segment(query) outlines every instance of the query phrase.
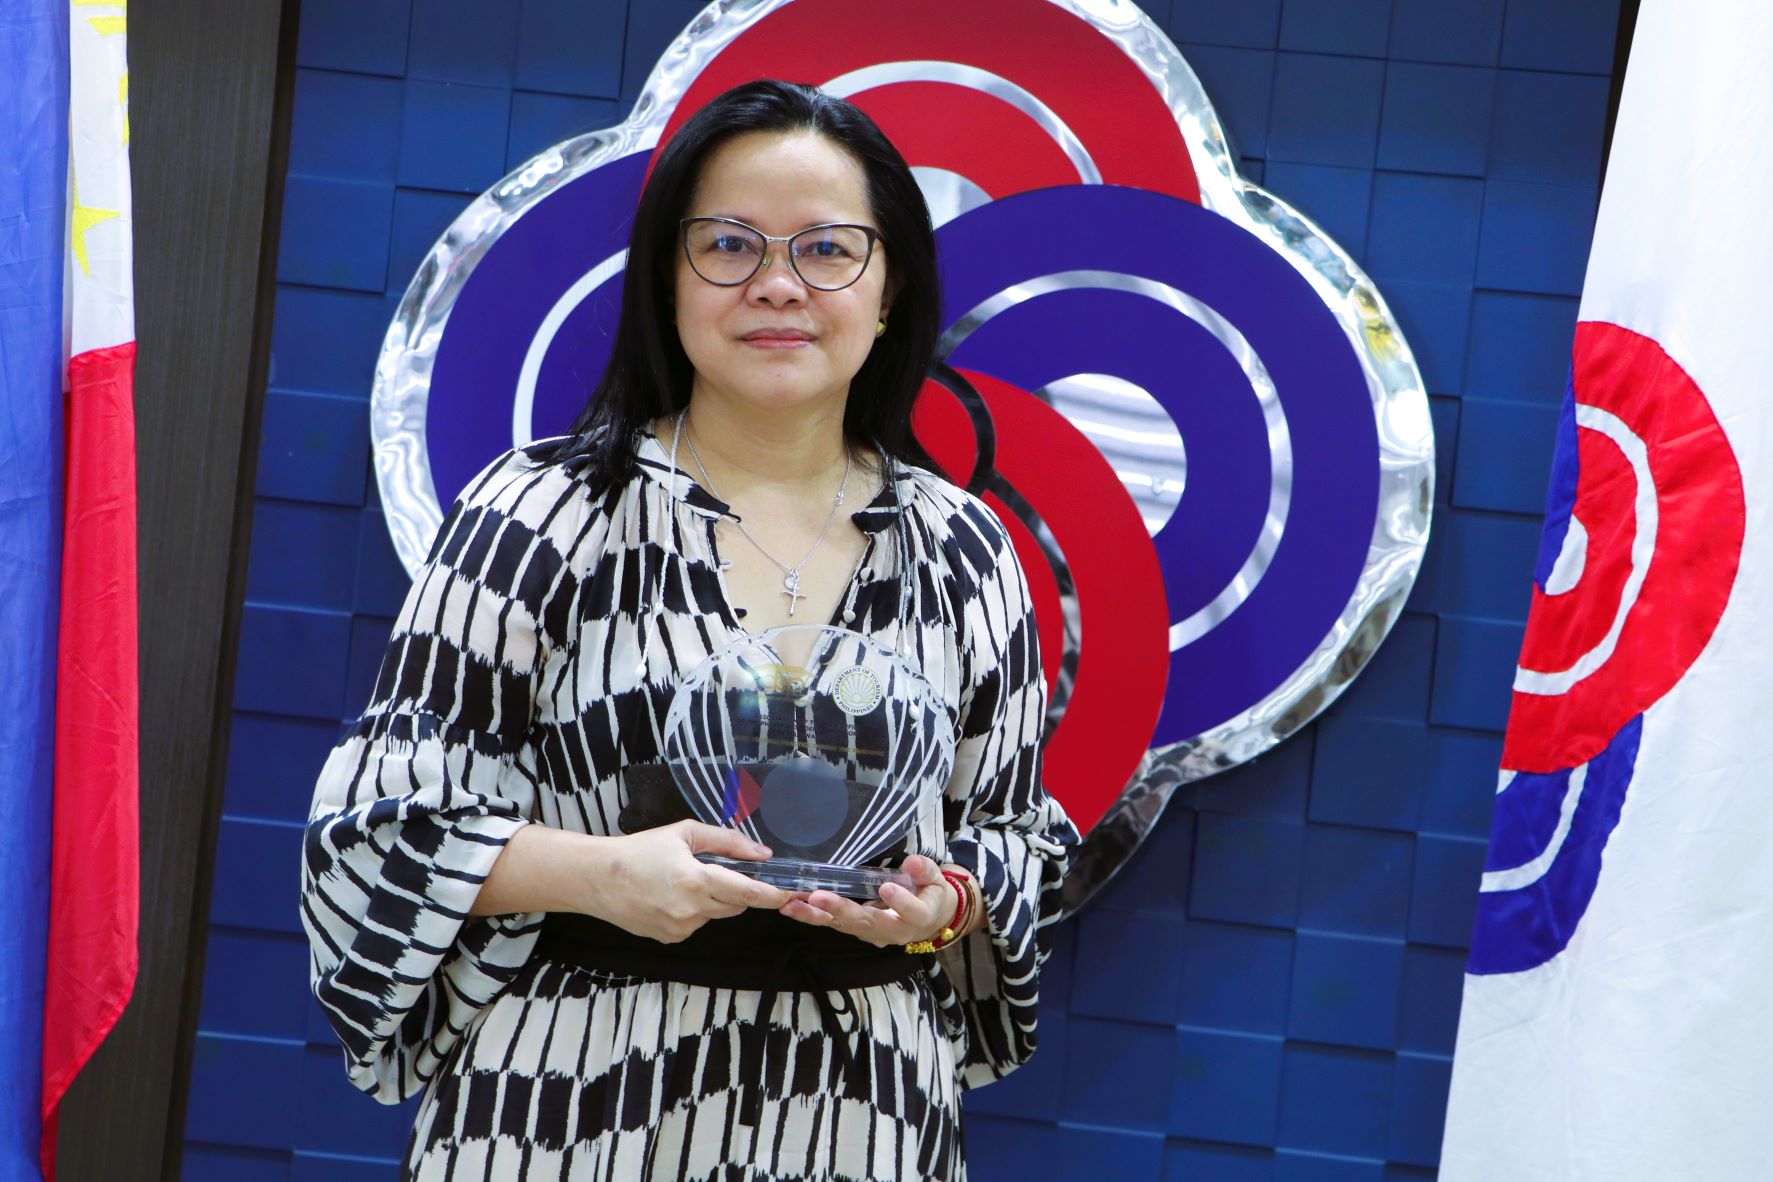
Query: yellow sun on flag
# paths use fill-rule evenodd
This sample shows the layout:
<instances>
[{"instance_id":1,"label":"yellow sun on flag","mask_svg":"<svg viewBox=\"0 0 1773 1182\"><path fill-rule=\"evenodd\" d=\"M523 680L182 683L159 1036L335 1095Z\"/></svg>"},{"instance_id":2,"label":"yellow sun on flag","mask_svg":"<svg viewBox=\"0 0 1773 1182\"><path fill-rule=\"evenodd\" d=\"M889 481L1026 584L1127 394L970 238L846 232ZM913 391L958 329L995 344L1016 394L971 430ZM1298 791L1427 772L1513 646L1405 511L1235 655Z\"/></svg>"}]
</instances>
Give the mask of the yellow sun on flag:
<instances>
[{"instance_id":1,"label":"yellow sun on flag","mask_svg":"<svg viewBox=\"0 0 1773 1182\"><path fill-rule=\"evenodd\" d=\"M83 274L90 279L91 273L85 235L87 231L104 222L120 216L120 211L85 206L80 203L77 179L72 181L73 204L70 233L72 249Z\"/></svg>"},{"instance_id":2,"label":"yellow sun on flag","mask_svg":"<svg viewBox=\"0 0 1773 1182\"><path fill-rule=\"evenodd\" d=\"M123 33L126 29L126 16L92 16L87 18L88 22L99 34L104 35ZM126 0L70 0L71 7L97 7L113 9L126 9Z\"/></svg>"}]
</instances>

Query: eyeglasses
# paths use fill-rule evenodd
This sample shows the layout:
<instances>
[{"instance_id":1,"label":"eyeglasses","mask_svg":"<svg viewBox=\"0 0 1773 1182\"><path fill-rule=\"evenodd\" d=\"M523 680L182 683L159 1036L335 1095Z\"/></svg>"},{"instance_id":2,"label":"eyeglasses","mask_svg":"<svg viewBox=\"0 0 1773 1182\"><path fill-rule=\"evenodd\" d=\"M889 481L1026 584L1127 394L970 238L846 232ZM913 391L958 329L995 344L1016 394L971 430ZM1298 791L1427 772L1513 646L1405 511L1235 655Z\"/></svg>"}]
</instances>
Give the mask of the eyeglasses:
<instances>
[{"instance_id":1,"label":"eyeglasses","mask_svg":"<svg viewBox=\"0 0 1773 1182\"><path fill-rule=\"evenodd\" d=\"M855 283L865 271L880 234L870 227L850 224L829 224L810 227L786 237L769 236L744 222L722 217L686 217L681 223L685 252L692 268L703 279L718 286L736 286L747 282L769 263L769 244L786 242L789 265L806 286L823 291L838 291Z\"/></svg>"}]
</instances>

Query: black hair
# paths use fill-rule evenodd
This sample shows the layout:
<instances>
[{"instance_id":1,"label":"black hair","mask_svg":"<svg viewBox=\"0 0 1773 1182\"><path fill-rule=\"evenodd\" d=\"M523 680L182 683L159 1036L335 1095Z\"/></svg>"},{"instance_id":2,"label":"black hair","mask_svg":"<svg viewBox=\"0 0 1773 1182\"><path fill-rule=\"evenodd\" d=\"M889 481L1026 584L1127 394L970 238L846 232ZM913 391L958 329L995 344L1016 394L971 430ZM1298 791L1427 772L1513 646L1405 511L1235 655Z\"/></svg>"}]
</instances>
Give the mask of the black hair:
<instances>
[{"instance_id":1,"label":"black hair","mask_svg":"<svg viewBox=\"0 0 1773 1182\"><path fill-rule=\"evenodd\" d=\"M909 166L869 116L852 104L808 85L761 79L726 90L685 121L659 153L641 194L632 226L619 319L607 367L566 437L530 451L542 460L569 464L599 488L627 480L634 467L633 438L638 429L687 405L693 372L674 327L673 299L676 262L681 243L679 227L709 154L729 139L751 132L815 132L847 151L863 167L873 219L888 253L892 315L850 384L843 424L846 445L863 454L875 448L904 463L933 470L937 467L911 431L911 408L931 365L940 330L940 296L934 234L928 209Z\"/></svg>"}]
</instances>

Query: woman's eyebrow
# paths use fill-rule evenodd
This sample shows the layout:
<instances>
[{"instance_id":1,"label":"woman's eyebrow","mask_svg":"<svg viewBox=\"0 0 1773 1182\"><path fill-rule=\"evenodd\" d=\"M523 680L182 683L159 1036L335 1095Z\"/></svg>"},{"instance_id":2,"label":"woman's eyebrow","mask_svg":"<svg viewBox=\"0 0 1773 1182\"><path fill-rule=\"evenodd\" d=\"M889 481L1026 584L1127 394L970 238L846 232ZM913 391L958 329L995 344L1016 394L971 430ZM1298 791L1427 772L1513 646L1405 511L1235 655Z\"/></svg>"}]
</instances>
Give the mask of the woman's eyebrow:
<instances>
[{"instance_id":1,"label":"woman's eyebrow","mask_svg":"<svg viewBox=\"0 0 1773 1182\"><path fill-rule=\"evenodd\" d=\"M833 225L867 224L866 220L860 221L842 216L831 216L805 222L796 229L805 229L818 226ZM742 222L750 226L762 229L754 219L733 212L721 211L716 213L689 216L704 216Z\"/></svg>"}]
</instances>

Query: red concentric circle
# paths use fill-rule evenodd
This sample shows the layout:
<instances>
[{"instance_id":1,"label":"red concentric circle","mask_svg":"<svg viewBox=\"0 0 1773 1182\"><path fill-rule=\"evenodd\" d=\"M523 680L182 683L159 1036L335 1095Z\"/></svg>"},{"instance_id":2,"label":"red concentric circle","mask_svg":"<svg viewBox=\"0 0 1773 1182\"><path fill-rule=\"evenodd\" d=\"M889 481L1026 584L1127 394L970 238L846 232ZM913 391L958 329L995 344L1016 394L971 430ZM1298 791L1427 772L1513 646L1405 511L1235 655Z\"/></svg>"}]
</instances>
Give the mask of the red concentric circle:
<instances>
[{"instance_id":1,"label":"red concentric circle","mask_svg":"<svg viewBox=\"0 0 1773 1182\"><path fill-rule=\"evenodd\" d=\"M1642 443L1655 498L1654 550L1612 648L1598 668L1557 693L1515 692L1501 761L1511 771L1550 772L1579 766L1599 754L1627 721L1649 708L1681 679L1709 642L1729 599L1739 564L1745 528L1745 502L1741 473L1727 437L1699 386L1653 339L1616 325L1585 321L1577 327L1573 385L1576 403L1611 415ZM1635 506L1640 489L1629 456L1602 431L1584 427L1578 435L1579 480L1573 513L1588 535L1583 577L1562 595L1535 588L1520 660L1521 669L1546 673L1572 669L1611 632L1627 593L1640 526Z\"/></svg>"},{"instance_id":2,"label":"red concentric circle","mask_svg":"<svg viewBox=\"0 0 1773 1182\"><path fill-rule=\"evenodd\" d=\"M1089 831L1119 796L1142 760L1160 711L1169 667L1168 609L1158 557L1137 507L1098 448L1058 411L1019 388L987 375L964 371L990 412L996 447L994 470L1031 505L1055 538L1076 586L1082 638L1076 678L1063 720L1044 749L1043 777L1079 828ZM1065 647L1058 581L1039 542L1010 506L988 493L985 500L1005 525L1028 578L1039 628L1043 666L1051 692ZM949 391L929 382L918 402L914 421L918 436L952 478L964 484L974 467L976 445L967 412Z\"/></svg>"},{"instance_id":3,"label":"red concentric circle","mask_svg":"<svg viewBox=\"0 0 1773 1182\"><path fill-rule=\"evenodd\" d=\"M729 87L763 76L820 84L857 70L886 63L951 63L988 72L1033 96L1069 128L1093 160L1104 183L1138 187L1199 202L1199 186L1176 120L1164 97L1131 57L1090 24L1054 5L1014 0L900 0L889 21L872 6L848 0L798 0L772 11L735 38L688 84L660 138L661 146L687 117ZM1077 183L1079 177L1043 130L1014 105L979 90L936 82L910 81L859 92L851 100L877 120L910 164L960 171L995 197L1047 184Z\"/></svg>"}]
</instances>

